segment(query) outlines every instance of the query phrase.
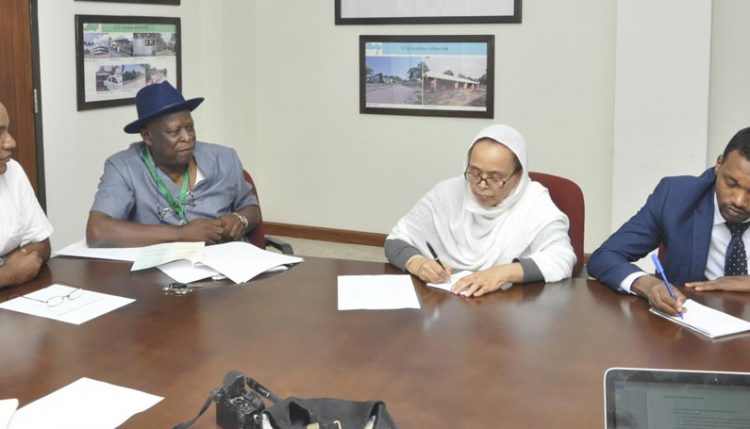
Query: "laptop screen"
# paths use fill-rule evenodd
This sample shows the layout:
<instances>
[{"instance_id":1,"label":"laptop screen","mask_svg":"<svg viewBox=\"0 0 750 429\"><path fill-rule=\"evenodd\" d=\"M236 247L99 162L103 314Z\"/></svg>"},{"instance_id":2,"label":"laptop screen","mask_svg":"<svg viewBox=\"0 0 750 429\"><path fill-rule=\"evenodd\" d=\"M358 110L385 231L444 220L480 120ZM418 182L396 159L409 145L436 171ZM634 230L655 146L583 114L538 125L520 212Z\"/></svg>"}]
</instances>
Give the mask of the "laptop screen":
<instances>
[{"instance_id":1,"label":"laptop screen","mask_svg":"<svg viewBox=\"0 0 750 429\"><path fill-rule=\"evenodd\" d=\"M609 368L605 374L604 380L605 394L605 421L607 429L636 429L739 428L750 428L750 373L720 372L631 368Z\"/></svg>"}]
</instances>

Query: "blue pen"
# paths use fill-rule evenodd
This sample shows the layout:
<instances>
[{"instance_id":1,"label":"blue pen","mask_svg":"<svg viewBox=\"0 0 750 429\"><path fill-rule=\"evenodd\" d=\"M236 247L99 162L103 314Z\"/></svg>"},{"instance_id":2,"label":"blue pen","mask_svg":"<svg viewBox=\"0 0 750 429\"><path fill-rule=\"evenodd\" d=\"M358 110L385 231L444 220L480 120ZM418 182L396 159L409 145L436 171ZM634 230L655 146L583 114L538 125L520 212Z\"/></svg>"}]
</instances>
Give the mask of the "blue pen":
<instances>
[{"instance_id":1,"label":"blue pen","mask_svg":"<svg viewBox=\"0 0 750 429\"><path fill-rule=\"evenodd\" d=\"M672 287L667 278L664 270L660 262L656 253L652 253L651 256L652 260L657 271L660 275L666 285L669 294L672 299L676 299ZM683 318L682 312L678 312L679 318Z\"/></svg>"}]
</instances>

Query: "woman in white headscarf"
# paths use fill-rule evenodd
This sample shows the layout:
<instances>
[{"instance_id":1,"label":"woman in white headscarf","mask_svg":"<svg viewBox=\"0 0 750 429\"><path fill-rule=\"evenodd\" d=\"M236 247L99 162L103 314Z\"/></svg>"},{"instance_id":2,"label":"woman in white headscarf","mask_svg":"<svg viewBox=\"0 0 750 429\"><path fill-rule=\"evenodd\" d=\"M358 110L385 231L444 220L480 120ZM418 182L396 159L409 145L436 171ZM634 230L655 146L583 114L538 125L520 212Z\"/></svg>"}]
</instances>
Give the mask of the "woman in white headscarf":
<instances>
[{"instance_id":1,"label":"woman in white headscarf","mask_svg":"<svg viewBox=\"0 0 750 429\"><path fill-rule=\"evenodd\" d=\"M525 139L514 129L506 125L492 125L479 132L469 147L464 175L445 180L434 187L397 223L387 238L385 245L386 258L394 265L417 276L425 282L439 283L448 281L452 271L470 271L474 273L460 279L452 288L452 292L470 296L480 296L499 289L503 285L538 281L555 282L570 276L576 259L568 234L569 220L553 203L546 188L530 180L527 168ZM431 245L440 262L433 260L427 243Z\"/></svg>"}]
</instances>

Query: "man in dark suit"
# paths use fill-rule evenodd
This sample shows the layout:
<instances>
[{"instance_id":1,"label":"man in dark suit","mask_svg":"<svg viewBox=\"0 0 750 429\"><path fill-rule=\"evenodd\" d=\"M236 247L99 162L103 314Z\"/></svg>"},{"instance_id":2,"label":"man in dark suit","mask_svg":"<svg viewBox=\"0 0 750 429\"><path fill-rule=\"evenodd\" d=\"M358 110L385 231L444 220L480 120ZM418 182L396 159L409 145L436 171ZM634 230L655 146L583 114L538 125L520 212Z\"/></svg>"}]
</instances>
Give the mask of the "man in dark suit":
<instances>
[{"instance_id":1,"label":"man in dark suit","mask_svg":"<svg viewBox=\"0 0 750 429\"><path fill-rule=\"evenodd\" d=\"M664 270L670 282L699 290L750 290L750 278L747 274L747 255L744 248L750 247L750 233L746 239L743 234L750 222L750 127L737 132L717 160L716 166L707 170L700 177L688 176L669 177L662 179L643 207L592 254L587 266L590 274L617 291L637 294L649 300L651 306L671 314L681 311L686 297L678 290L674 290L675 298L671 297L661 278L646 273L632 263L645 256L662 244L667 248Z\"/></svg>"}]
</instances>

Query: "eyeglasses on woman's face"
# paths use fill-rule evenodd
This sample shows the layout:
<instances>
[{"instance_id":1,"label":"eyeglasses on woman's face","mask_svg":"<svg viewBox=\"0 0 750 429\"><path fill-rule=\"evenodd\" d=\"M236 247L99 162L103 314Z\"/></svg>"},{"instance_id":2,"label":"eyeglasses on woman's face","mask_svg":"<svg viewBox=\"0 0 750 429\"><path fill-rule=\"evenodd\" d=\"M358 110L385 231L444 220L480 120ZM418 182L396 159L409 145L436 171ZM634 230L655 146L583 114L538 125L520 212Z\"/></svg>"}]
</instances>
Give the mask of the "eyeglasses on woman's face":
<instances>
[{"instance_id":1,"label":"eyeglasses on woman's face","mask_svg":"<svg viewBox=\"0 0 750 429\"><path fill-rule=\"evenodd\" d=\"M504 178L501 174L495 173L491 173L484 176L479 169L470 166L464 173L464 176L467 181L474 186L478 186L483 181L490 187L497 190L502 189L505 185L513 176L515 172Z\"/></svg>"}]
</instances>

